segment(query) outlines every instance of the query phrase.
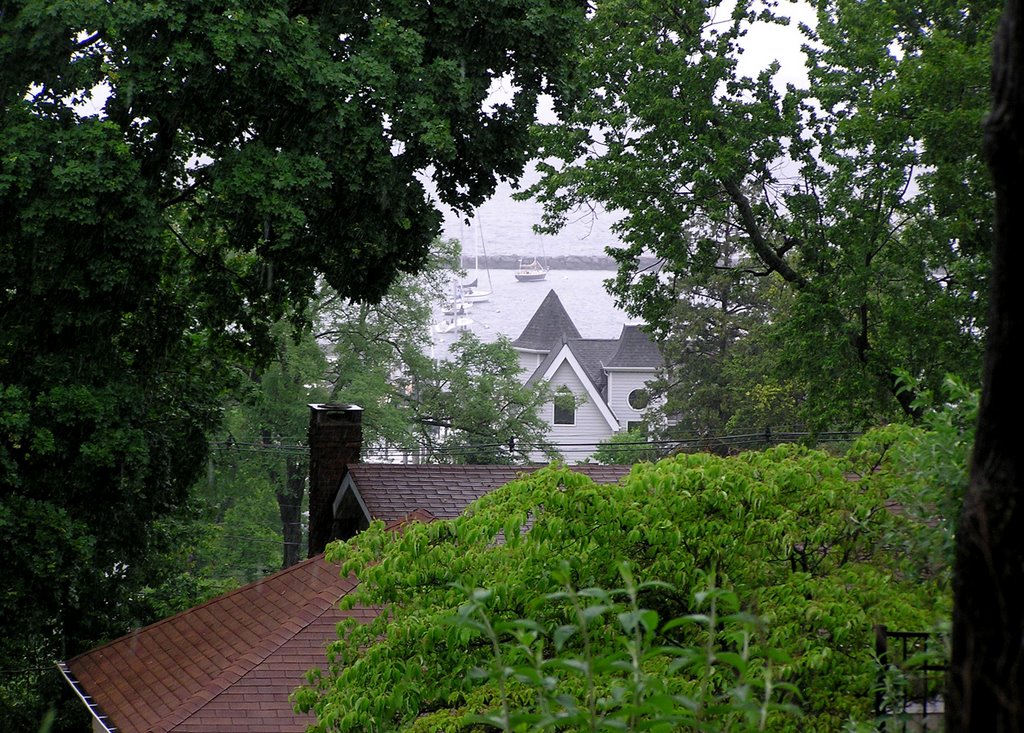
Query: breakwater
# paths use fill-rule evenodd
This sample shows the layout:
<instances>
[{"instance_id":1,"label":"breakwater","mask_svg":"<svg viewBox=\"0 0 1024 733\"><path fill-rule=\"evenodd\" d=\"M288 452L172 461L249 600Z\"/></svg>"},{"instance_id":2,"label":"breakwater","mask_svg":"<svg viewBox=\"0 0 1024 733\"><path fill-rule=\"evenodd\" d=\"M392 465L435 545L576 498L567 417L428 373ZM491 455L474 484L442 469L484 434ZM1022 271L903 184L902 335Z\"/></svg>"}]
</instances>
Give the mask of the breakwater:
<instances>
[{"instance_id":1,"label":"breakwater","mask_svg":"<svg viewBox=\"0 0 1024 733\"><path fill-rule=\"evenodd\" d=\"M617 262L608 255L561 255L550 257L539 257L538 260L550 270L605 270L612 271L617 270ZM521 257L514 255L480 255L479 260L479 267L497 270L514 270L518 268L521 260L525 263L533 261L533 256ZM470 255L462 254L462 268L467 269L473 269L476 265L476 259ZM641 258L641 265L645 268L653 267L657 261L653 258Z\"/></svg>"}]
</instances>

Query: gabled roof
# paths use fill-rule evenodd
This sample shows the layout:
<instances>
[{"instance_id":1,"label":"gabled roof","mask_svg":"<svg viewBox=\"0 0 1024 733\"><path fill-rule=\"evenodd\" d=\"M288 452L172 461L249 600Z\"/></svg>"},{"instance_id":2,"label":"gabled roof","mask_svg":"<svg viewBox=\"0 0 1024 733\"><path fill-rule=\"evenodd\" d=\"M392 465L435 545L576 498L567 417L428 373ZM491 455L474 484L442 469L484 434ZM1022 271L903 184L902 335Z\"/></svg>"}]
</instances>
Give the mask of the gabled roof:
<instances>
[{"instance_id":1,"label":"gabled roof","mask_svg":"<svg viewBox=\"0 0 1024 733\"><path fill-rule=\"evenodd\" d=\"M566 343L559 349L549 354L527 383L537 380L550 381L562 364L567 364L571 370L575 373L586 391L586 397L598 410L602 417L613 432L619 429L619 421L608 405L604 387L607 382L605 372L601 370L599 376L600 383L596 383L577 357L572 344L579 344L579 341Z\"/></svg>"},{"instance_id":2,"label":"gabled roof","mask_svg":"<svg viewBox=\"0 0 1024 733\"><path fill-rule=\"evenodd\" d=\"M662 356L656 344L650 339L649 335L636 325L625 325L617 342L618 348L612 357L604 363L604 369L658 369L662 364Z\"/></svg>"},{"instance_id":3,"label":"gabled roof","mask_svg":"<svg viewBox=\"0 0 1024 733\"><path fill-rule=\"evenodd\" d=\"M350 465L342 490L353 489L370 515L369 519L380 519L388 523L405 516L412 510L425 511L434 517L443 519L456 517L474 500L524 474L538 470L542 465L520 466L494 465L404 465L359 463ZM569 466L571 470L587 475L599 484L613 484L622 479L630 470L630 466L605 466L593 464Z\"/></svg>"},{"instance_id":4,"label":"gabled roof","mask_svg":"<svg viewBox=\"0 0 1024 733\"><path fill-rule=\"evenodd\" d=\"M208 602L134 632L59 665L65 676L106 730L130 733L302 733L313 721L312 716L295 714L288 696L305 681L306 671L326 664L325 645L336 638L336 624L348 617L367 622L376 616L376 610L359 607L341 612L337 602L355 588L354 580L339 577L339 568L320 555ZM347 479L356 480L362 503L394 530L400 530L407 522L456 517L476 498L542 466L463 466L364 464L350 464ZM570 467L602 483L616 483L631 467L587 465Z\"/></svg>"},{"instance_id":5,"label":"gabled roof","mask_svg":"<svg viewBox=\"0 0 1024 733\"><path fill-rule=\"evenodd\" d=\"M325 665L325 645L336 637L336 624L347 617L369 622L377 612L361 607L343 612L337 608L339 600L354 588L354 581L339 577L339 570L321 555L135 632L69 660L61 669L78 691L91 697L97 715L105 715L108 729L128 733L208 733L215 731L226 733L301 733L313 720L312 716L295 714L288 697L304 681L307 670Z\"/></svg>"},{"instance_id":6,"label":"gabled roof","mask_svg":"<svg viewBox=\"0 0 1024 733\"><path fill-rule=\"evenodd\" d=\"M613 340L581 339L567 342L567 345L590 380L601 394L606 398L607 375L603 367L604 363L616 352L617 342Z\"/></svg>"},{"instance_id":7,"label":"gabled roof","mask_svg":"<svg viewBox=\"0 0 1024 733\"><path fill-rule=\"evenodd\" d=\"M617 348L618 341L603 339L576 339L568 341L564 344L573 354L582 369L581 378L587 377L598 391L602 393L607 382L606 375L603 368L603 362L613 356ZM539 380L545 379L555 361L560 361L561 348L562 344L558 344L548 354L528 379L526 384L531 384Z\"/></svg>"},{"instance_id":8,"label":"gabled roof","mask_svg":"<svg viewBox=\"0 0 1024 733\"><path fill-rule=\"evenodd\" d=\"M550 290L519 337L511 343L516 348L537 351L550 351L555 349L567 340L582 338L554 290Z\"/></svg>"}]
</instances>

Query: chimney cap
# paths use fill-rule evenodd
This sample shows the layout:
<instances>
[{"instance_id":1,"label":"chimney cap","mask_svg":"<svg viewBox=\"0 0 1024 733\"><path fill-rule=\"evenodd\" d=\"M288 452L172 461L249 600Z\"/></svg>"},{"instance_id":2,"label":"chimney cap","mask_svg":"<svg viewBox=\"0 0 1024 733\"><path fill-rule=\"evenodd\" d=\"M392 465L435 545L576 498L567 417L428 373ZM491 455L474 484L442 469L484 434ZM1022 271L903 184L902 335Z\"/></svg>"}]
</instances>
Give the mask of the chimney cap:
<instances>
[{"instance_id":1,"label":"chimney cap","mask_svg":"<svg viewBox=\"0 0 1024 733\"><path fill-rule=\"evenodd\" d=\"M364 408L354 404L334 403L309 403L308 407L314 411L333 412L364 411Z\"/></svg>"}]
</instances>

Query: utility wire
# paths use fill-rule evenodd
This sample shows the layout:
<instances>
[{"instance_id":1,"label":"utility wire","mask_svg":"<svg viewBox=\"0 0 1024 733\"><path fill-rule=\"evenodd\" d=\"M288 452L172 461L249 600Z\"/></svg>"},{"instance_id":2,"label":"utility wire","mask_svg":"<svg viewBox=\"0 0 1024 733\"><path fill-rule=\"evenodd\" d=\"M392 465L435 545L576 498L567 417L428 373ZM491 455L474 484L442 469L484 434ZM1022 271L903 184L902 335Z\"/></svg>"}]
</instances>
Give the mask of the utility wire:
<instances>
[{"instance_id":1,"label":"utility wire","mask_svg":"<svg viewBox=\"0 0 1024 733\"><path fill-rule=\"evenodd\" d=\"M587 449L594 450L601 449L611 453L622 452L645 447L654 449L663 448L668 452L673 448L742 447L800 441L813 437L815 444L849 441L861 435L860 431L832 431L817 433L793 430L747 429L721 435L694 433L667 439L610 443L602 442L567 442L553 443L516 441L515 448L510 452L508 442L492 442L450 446L422 446L416 449L368 447L360 451L363 458L376 458L415 453L428 460L432 457L455 457L471 455L478 452L499 450L513 456L552 449L558 452L578 453ZM209 444L210 449L218 453L258 453L294 456L310 454L309 446L301 442L287 443L280 441L270 444L254 441L216 441Z\"/></svg>"}]
</instances>

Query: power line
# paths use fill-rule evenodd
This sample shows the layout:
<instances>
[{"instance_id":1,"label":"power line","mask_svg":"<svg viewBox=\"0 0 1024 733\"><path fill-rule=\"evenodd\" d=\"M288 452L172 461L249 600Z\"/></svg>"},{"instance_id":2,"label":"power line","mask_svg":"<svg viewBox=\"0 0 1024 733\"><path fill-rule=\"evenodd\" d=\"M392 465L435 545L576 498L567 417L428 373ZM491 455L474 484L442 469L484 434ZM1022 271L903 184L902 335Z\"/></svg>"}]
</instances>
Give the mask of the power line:
<instances>
[{"instance_id":1,"label":"power line","mask_svg":"<svg viewBox=\"0 0 1024 733\"><path fill-rule=\"evenodd\" d=\"M453 446L422 446L412 449L380 447L369 447L361 450L360 455L365 458L390 456L394 454L418 454L425 458L469 456L475 453L501 451L511 456L552 449L559 452L577 453L587 449L620 452L641 448L664 449L667 454L673 449L713 448L717 446L737 448L812 440L816 444L850 441L861 435L861 431L830 431L814 433L808 431L759 429L746 428L725 434L711 434L695 432L676 437L656 440L619 442L562 442L554 443L516 440L514 449L510 451L508 442L473 443ZM309 457L309 446L295 438L295 443L287 443L280 437L277 442L270 444L254 441L216 441L209 444L210 449L219 453L258 453Z\"/></svg>"}]
</instances>

